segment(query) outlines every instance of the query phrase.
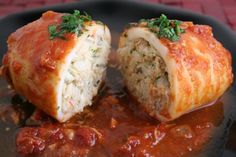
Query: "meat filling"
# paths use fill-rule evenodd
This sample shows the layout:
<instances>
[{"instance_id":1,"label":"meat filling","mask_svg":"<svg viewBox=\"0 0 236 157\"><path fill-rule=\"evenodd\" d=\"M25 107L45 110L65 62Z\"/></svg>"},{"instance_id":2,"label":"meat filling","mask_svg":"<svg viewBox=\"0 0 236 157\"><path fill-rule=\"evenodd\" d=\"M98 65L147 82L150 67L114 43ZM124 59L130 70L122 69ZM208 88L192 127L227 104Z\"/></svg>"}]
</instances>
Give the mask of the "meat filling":
<instances>
[{"instance_id":1,"label":"meat filling","mask_svg":"<svg viewBox=\"0 0 236 157\"><path fill-rule=\"evenodd\" d=\"M62 90L62 112L66 114L70 111L73 112L82 111L85 106L92 104L92 99L97 93L99 87L103 79L105 72L106 67L107 51L108 44L103 37L98 35L94 36L92 35L88 35L85 40L85 43L80 45L76 52L72 58L71 62L65 76L63 85Z\"/></svg>"},{"instance_id":2,"label":"meat filling","mask_svg":"<svg viewBox=\"0 0 236 157\"><path fill-rule=\"evenodd\" d=\"M165 64L162 58L159 56L159 52L146 41L141 38L135 40L131 42L126 44L126 53L122 55L122 70L128 88L132 95L136 97L141 104L147 110L150 115L155 115L156 110L159 110L168 104L169 98L169 89L170 85L168 79L168 75Z\"/></svg>"}]
</instances>

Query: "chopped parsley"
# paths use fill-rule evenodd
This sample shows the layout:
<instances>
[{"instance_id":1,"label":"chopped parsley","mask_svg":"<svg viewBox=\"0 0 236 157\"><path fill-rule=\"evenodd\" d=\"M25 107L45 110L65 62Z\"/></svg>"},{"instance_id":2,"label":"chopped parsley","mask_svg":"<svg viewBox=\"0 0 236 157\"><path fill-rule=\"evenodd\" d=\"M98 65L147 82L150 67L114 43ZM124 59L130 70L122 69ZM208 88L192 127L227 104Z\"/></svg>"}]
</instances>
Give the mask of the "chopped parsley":
<instances>
[{"instance_id":1,"label":"chopped parsley","mask_svg":"<svg viewBox=\"0 0 236 157\"><path fill-rule=\"evenodd\" d=\"M91 16L89 16L85 11L84 15L81 14L79 10L74 10L74 13L72 14L67 14L62 16L62 23L59 25L50 25L48 28L49 35L49 39L51 40L55 38L58 38L65 39L64 35L67 33L74 33L78 35L76 36L80 36L82 33L84 29L84 23L92 20Z\"/></svg>"},{"instance_id":2,"label":"chopped parsley","mask_svg":"<svg viewBox=\"0 0 236 157\"><path fill-rule=\"evenodd\" d=\"M159 18L148 19L144 19L140 20L141 24L142 22L146 22L148 28L152 31L156 33L159 38L163 37L168 39L172 41L176 41L179 40L179 36L180 34L185 32L183 28L182 30L180 27L181 22L177 20L169 20L166 15L162 14L161 15Z\"/></svg>"}]
</instances>

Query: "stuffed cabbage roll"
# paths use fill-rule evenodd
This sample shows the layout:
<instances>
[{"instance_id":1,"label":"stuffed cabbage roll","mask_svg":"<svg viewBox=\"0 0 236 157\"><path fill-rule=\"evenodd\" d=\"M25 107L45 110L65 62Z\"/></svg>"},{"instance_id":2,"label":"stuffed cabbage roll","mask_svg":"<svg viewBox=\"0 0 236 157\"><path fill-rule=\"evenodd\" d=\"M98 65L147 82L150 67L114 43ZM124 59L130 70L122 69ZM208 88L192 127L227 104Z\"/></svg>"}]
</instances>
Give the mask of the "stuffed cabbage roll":
<instances>
[{"instance_id":1,"label":"stuffed cabbage roll","mask_svg":"<svg viewBox=\"0 0 236 157\"><path fill-rule=\"evenodd\" d=\"M132 23L125 29L120 38L118 52L120 67L122 73L129 93L140 103L141 108L154 117L162 121L167 121L175 119L184 114L217 100L227 89L233 81L233 77L231 63L231 55L213 36L211 27L204 25L195 25L191 22L183 22L176 20L169 20L164 14L157 18L140 20L138 23Z\"/></svg>"},{"instance_id":2,"label":"stuffed cabbage roll","mask_svg":"<svg viewBox=\"0 0 236 157\"><path fill-rule=\"evenodd\" d=\"M110 32L107 26L98 21L93 21L88 14L82 14L76 9L73 14L61 13L57 13L52 11L48 11L43 14L41 18L20 28L10 35L8 39L8 51L4 57L3 62L3 72L11 83L16 92L28 99L33 104L62 123L67 120L75 114L83 111L84 107L92 104L92 99L98 92L99 87L103 81L105 76L106 66L110 49Z\"/></svg>"}]
</instances>

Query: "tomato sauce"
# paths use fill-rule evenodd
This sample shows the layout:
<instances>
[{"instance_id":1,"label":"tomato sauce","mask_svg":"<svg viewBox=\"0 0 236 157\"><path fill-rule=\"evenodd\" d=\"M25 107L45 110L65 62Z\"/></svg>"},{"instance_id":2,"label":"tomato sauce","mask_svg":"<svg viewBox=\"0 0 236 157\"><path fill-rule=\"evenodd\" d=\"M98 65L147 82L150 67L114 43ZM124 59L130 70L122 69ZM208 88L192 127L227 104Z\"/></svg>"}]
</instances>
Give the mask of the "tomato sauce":
<instances>
[{"instance_id":1,"label":"tomato sauce","mask_svg":"<svg viewBox=\"0 0 236 157\"><path fill-rule=\"evenodd\" d=\"M225 105L219 100L214 105L194 111L168 123L161 123L157 120L153 119L140 109L136 101L132 99L125 88L121 75L116 68L116 56L112 53L110 57L110 66L107 71L107 78L97 97L95 98L92 106L85 108L83 113L78 114L68 121L64 123L59 123L42 112L36 109L24 99L16 95L14 91L8 88L2 87L0 91L0 115L1 125L4 126L8 123L14 123L17 129L6 127L4 132L0 130L2 135L13 134L15 141L10 141L10 143L14 142L15 147L4 140L4 144L10 146L15 152L15 156L20 156L35 157L39 156L46 157L74 157L81 156L104 157L108 156L127 157L135 156L140 157L186 157L197 156L206 150L213 139L214 135L222 124L226 122L224 113ZM0 78L0 84L5 84ZM3 141L0 139L0 145Z\"/></svg>"},{"instance_id":2,"label":"tomato sauce","mask_svg":"<svg viewBox=\"0 0 236 157\"><path fill-rule=\"evenodd\" d=\"M198 154L205 149L207 145L211 140L214 131L221 122L223 118L223 107L220 101L212 106L187 114L174 121L167 123L161 123L154 119L150 118L147 114L140 110L139 105L127 93L122 82L122 80L117 71L113 68L108 68L108 77L103 88L94 100L94 104L90 107L86 108L84 112L75 116L70 120L65 123L58 123L51 118L45 115L40 111L35 111L33 115L27 120L31 122L20 129L16 136L16 151L21 156L60 156L64 157L81 156L133 156L144 157L149 156L174 157L181 157L192 156ZM114 79L109 79L111 77Z\"/></svg>"}]
</instances>

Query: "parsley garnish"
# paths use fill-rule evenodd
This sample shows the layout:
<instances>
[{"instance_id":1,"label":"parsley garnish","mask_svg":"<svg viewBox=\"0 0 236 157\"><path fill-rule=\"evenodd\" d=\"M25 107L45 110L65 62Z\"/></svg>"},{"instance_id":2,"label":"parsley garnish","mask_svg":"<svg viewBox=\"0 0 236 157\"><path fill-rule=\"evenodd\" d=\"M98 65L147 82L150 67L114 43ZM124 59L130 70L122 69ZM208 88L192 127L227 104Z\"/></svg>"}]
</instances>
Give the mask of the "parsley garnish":
<instances>
[{"instance_id":1,"label":"parsley garnish","mask_svg":"<svg viewBox=\"0 0 236 157\"><path fill-rule=\"evenodd\" d=\"M80 11L75 9L73 14L67 14L62 16L62 23L59 25L50 25L48 28L49 35L49 39L51 40L55 38L58 38L65 39L64 35L67 33L76 33L78 37L79 36L81 35L84 29L84 22L90 21L92 20L91 16L90 16L86 13L83 14L85 15L81 15Z\"/></svg>"},{"instance_id":2,"label":"parsley garnish","mask_svg":"<svg viewBox=\"0 0 236 157\"><path fill-rule=\"evenodd\" d=\"M172 41L176 41L179 40L179 36L180 34L185 32L184 30L180 28L180 26L181 22L177 20L169 20L164 14L160 14L162 15L158 18L150 19L143 19L139 21L141 22L145 22L147 23L147 27L157 34L157 35L159 38L163 37L168 39Z\"/></svg>"}]
</instances>

